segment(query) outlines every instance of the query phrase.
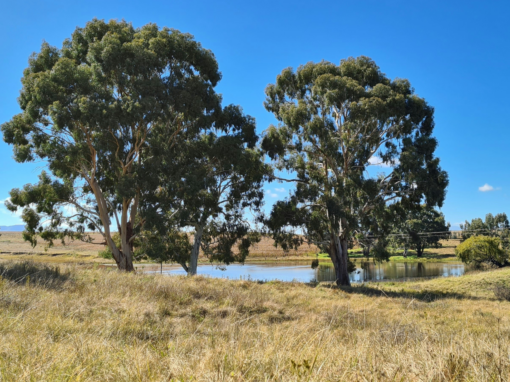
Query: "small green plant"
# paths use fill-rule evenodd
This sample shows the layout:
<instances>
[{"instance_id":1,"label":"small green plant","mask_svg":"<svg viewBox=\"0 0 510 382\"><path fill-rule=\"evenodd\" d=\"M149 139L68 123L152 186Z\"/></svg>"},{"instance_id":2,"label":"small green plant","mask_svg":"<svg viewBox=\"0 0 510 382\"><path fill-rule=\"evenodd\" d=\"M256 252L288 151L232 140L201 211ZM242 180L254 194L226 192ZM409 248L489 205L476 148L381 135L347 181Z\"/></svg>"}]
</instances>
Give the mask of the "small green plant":
<instances>
[{"instance_id":1,"label":"small green plant","mask_svg":"<svg viewBox=\"0 0 510 382\"><path fill-rule=\"evenodd\" d=\"M111 251L107 246L107 248L103 250L98 252L98 256L105 259L113 259L113 256Z\"/></svg>"}]
</instances>

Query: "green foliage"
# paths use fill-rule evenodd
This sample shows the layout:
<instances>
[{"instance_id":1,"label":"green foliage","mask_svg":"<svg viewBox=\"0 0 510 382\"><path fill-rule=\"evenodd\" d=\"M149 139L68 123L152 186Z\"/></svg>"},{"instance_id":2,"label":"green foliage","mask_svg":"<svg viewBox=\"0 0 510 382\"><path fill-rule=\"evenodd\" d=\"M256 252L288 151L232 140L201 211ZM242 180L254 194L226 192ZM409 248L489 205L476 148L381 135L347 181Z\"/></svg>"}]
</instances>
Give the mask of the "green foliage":
<instances>
[{"instance_id":1,"label":"green foliage","mask_svg":"<svg viewBox=\"0 0 510 382\"><path fill-rule=\"evenodd\" d=\"M510 246L510 225L506 213L499 213L495 216L490 213L486 215L484 222L481 218L475 218L470 222L466 221L465 224L461 225L461 237L463 241L473 236L482 235L493 237L499 237L501 240L503 248L508 249Z\"/></svg>"},{"instance_id":2,"label":"green foliage","mask_svg":"<svg viewBox=\"0 0 510 382\"><path fill-rule=\"evenodd\" d=\"M235 261L243 262L249 252L249 247L260 240L260 236L251 231L249 223L244 220L243 213L248 208L255 214L259 213L263 200L262 184L265 178L271 171L271 167L263 162L263 154L256 146L258 138L255 131L255 121L249 116L244 115L240 107L231 105L216 113L211 118L201 121L201 137L191 140L185 134L177 140L169 140L169 132L164 129L157 129L151 138L148 153L149 159L143 164L153 170L157 169L158 177L148 176L143 179L148 190L141 204L146 230L165 238L158 241L158 251L148 250L147 255L179 262L187 270L193 262L186 248L192 248L191 257L197 258L199 248L210 260L228 264ZM176 233L181 227L187 227L187 231L195 231L194 242L197 246L190 246L187 236L175 241ZM148 235L148 243L155 243ZM176 250L177 241L180 248ZM237 245L237 251L232 250Z\"/></svg>"},{"instance_id":3,"label":"green foliage","mask_svg":"<svg viewBox=\"0 0 510 382\"><path fill-rule=\"evenodd\" d=\"M144 163L153 132L164 130L170 140L185 135L189 139L199 136L203 121L219 110L221 98L213 89L221 77L213 54L205 49L188 34L151 24L136 28L124 21L105 21L94 19L83 28L77 28L70 38L65 40L60 49L43 42L40 52L32 54L22 79L23 86L19 99L22 112L1 126L5 143L13 145L14 157L18 162L42 160L48 163L49 172L41 174L39 183L12 190L10 210L23 209L23 219L26 224L25 238L35 245L38 236L52 244L53 240L69 236L73 238L82 236L86 230L100 230L119 266L129 270L133 245L133 237L142 229L143 221L139 214L140 199L145 195L143 177L158 175ZM111 240L110 225L117 222L121 239L120 248Z\"/></svg>"},{"instance_id":4,"label":"green foliage","mask_svg":"<svg viewBox=\"0 0 510 382\"><path fill-rule=\"evenodd\" d=\"M392 233L391 240L393 245L416 250L418 257L422 256L425 248L437 248L441 247L440 239L445 239L449 237L449 233L450 224L445 222L444 215L433 208L426 205L421 205L419 209L408 211L406 215L397 223Z\"/></svg>"},{"instance_id":5,"label":"green foliage","mask_svg":"<svg viewBox=\"0 0 510 382\"><path fill-rule=\"evenodd\" d=\"M504 265L508 262L508 252L501 248L501 241L498 237L478 236L472 236L457 246L455 252L457 257L467 264L472 263L476 264L487 263L502 267Z\"/></svg>"},{"instance_id":6,"label":"green foliage","mask_svg":"<svg viewBox=\"0 0 510 382\"><path fill-rule=\"evenodd\" d=\"M280 125L268 127L261 145L274 162L278 170L286 170L295 174L295 179L283 179L296 182L296 191L287 199L276 203L270 215L263 220L277 243L285 249L295 247L304 241L317 244L321 250L329 253L333 260L346 252L335 241L338 237L344 248L354 235L385 237L397 215L419 207L423 200L430 206L442 206L448 181L447 174L439 167L439 159L434 157L437 142L432 133L434 127L433 108L423 99L417 96L408 80L387 78L369 57L343 59L338 66L329 62L311 63L301 66L295 71L289 68L282 71L274 83L266 88L266 109L274 114ZM391 167L386 174L370 178L366 170L375 159ZM346 263L339 261L340 276L348 284ZM383 258L387 256L384 251L377 251Z\"/></svg>"},{"instance_id":7,"label":"green foliage","mask_svg":"<svg viewBox=\"0 0 510 382\"><path fill-rule=\"evenodd\" d=\"M389 244L387 240L383 238L380 238L377 240L371 245L369 254L376 262L389 261L389 258L394 254L390 251L389 247Z\"/></svg>"},{"instance_id":8,"label":"green foliage","mask_svg":"<svg viewBox=\"0 0 510 382\"><path fill-rule=\"evenodd\" d=\"M143 234L140 247L137 251L138 257L152 260L160 263L169 262L176 262L184 265L189 258L192 246L187 233L176 230L167 231L163 234L161 234L156 230L152 231L144 231Z\"/></svg>"}]
</instances>

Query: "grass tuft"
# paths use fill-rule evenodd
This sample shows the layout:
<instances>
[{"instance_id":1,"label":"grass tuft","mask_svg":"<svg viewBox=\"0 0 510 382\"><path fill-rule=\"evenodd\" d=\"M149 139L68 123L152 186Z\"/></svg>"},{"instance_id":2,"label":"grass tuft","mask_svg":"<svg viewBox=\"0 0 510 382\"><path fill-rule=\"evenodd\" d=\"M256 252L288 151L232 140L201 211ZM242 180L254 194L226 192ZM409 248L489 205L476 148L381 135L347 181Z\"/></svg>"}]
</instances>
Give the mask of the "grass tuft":
<instances>
[{"instance_id":1,"label":"grass tuft","mask_svg":"<svg viewBox=\"0 0 510 382\"><path fill-rule=\"evenodd\" d=\"M0 276L4 279L12 281L15 284L20 284L24 283L28 285L34 285L47 288L58 288L70 280L70 274L69 269L62 273L59 266L53 266L38 264L36 264L30 261L19 262L6 264L0 264Z\"/></svg>"}]
</instances>

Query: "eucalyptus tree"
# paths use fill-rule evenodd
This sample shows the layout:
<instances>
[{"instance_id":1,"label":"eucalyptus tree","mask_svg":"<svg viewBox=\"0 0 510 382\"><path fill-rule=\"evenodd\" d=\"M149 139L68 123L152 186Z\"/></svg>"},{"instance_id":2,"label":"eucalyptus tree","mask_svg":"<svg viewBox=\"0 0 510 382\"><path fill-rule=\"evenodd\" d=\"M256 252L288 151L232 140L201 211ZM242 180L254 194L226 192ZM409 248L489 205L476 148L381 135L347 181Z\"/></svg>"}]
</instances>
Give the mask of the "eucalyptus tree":
<instances>
[{"instance_id":1,"label":"eucalyptus tree","mask_svg":"<svg viewBox=\"0 0 510 382\"><path fill-rule=\"evenodd\" d=\"M260 240L260 236L252 230L246 215L248 208L255 215L259 213L263 200L262 183L272 169L264 162L263 153L256 145L258 140L254 119L243 114L239 107L230 105L203 122L202 135L197 139L190 140L185 134L180 138L188 144L182 145L167 140L168 132L163 129L153 136L149 151L151 155L145 165L158 169L156 177L151 176L146 178L149 190L155 190L145 197L143 207L146 228L145 237L145 251L148 257L166 259L180 263L189 275L196 275L200 250L210 259L227 264L235 261L243 262L252 243ZM183 229L193 235L193 243L189 243L190 236L178 231Z\"/></svg>"},{"instance_id":2,"label":"eucalyptus tree","mask_svg":"<svg viewBox=\"0 0 510 382\"><path fill-rule=\"evenodd\" d=\"M430 206L442 204L448 182L446 173L440 167L438 158L433 156L438 143L432 135L434 126L433 109L424 99L417 96L408 80L401 79L389 80L371 59L363 56L344 60L338 65L327 62L309 63L294 71L290 68L283 70L274 83L267 87L265 106L279 120L279 125L269 127L261 144L280 170L287 170L293 175L292 179L281 177L280 179L297 182L295 192L286 200L277 202L265 221L277 243L286 247L304 240L314 243L329 254L334 265L338 285L349 285L348 264L348 243L351 237L363 232L371 232L375 235L383 235L381 222L387 222L395 212L419 207L423 199ZM376 160L389 166L385 174L371 175L366 168Z\"/></svg>"},{"instance_id":3,"label":"eucalyptus tree","mask_svg":"<svg viewBox=\"0 0 510 382\"><path fill-rule=\"evenodd\" d=\"M405 255L407 255L407 248L416 250L417 256L420 257L423 255L425 248L437 248L441 247L440 240L449 238L450 232L450 224L446 222L443 214L435 209L426 205L422 205L419 209L408 211L401 218L397 220L392 233L391 240L395 246L403 246Z\"/></svg>"},{"instance_id":4,"label":"eucalyptus tree","mask_svg":"<svg viewBox=\"0 0 510 382\"><path fill-rule=\"evenodd\" d=\"M12 211L23 207L23 219L26 223L25 238L35 244L38 236L51 243L56 239L84 237L86 230L97 230L101 232L120 270L132 271L133 240L140 229L139 204L143 192L138 182L140 166L144 161L149 139L155 127L166 130L171 140L186 132L189 136L199 131L186 131L198 125L189 122L211 114L220 106L220 98L213 90L221 76L213 54L205 49L188 34L151 24L135 29L130 23L113 21L107 22L95 19L82 28L77 28L69 39L65 40L60 49L43 42L41 50L30 57L28 68L24 70L19 101L22 112L2 125L4 141L13 145L15 160L19 162L44 160L49 170L41 174L39 183L12 190L9 207ZM121 238L119 246L112 239L112 219L117 226Z\"/></svg>"}]
</instances>

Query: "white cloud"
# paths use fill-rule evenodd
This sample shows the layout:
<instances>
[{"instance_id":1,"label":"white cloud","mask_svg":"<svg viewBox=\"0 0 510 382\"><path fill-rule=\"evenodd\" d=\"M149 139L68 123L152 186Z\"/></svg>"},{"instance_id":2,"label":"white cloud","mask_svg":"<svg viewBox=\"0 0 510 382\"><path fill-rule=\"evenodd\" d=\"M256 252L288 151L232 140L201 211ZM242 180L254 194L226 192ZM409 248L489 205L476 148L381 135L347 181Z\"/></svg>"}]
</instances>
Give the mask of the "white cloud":
<instances>
[{"instance_id":1,"label":"white cloud","mask_svg":"<svg viewBox=\"0 0 510 382\"><path fill-rule=\"evenodd\" d=\"M479 191L484 192L494 191L495 190L494 187L486 183L486 184L480 187L479 186Z\"/></svg>"},{"instance_id":2,"label":"white cloud","mask_svg":"<svg viewBox=\"0 0 510 382\"><path fill-rule=\"evenodd\" d=\"M283 188L275 188L274 190L277 192L283 192L281 193L285 192L285 189Z\"/></svg>"},{"instance_id":3,"label":"white cloud","mask_svg":"<svg viewBox=\"0 0 510 382\"><path fill-rule=\"evenodd\" d=\"M398 159L396 159L392 162L383 162L382 158L381 158L377 156L373 156L368 159L369 165L370 165L382 167L392 167L399 164L399 163Z\"/></svg>"},{"instance_id":4,"label":"white cloud","mask_svg":"<svg viewBox=\"0 0 510 382\"><path fill-rule=\"evenodd\" d=\"M275 198L279 196L278 195L274 193L271 192L273 191L267 190L266 189L266 194L270 196L271 197Z\"/></svg>"}]
</instances>

